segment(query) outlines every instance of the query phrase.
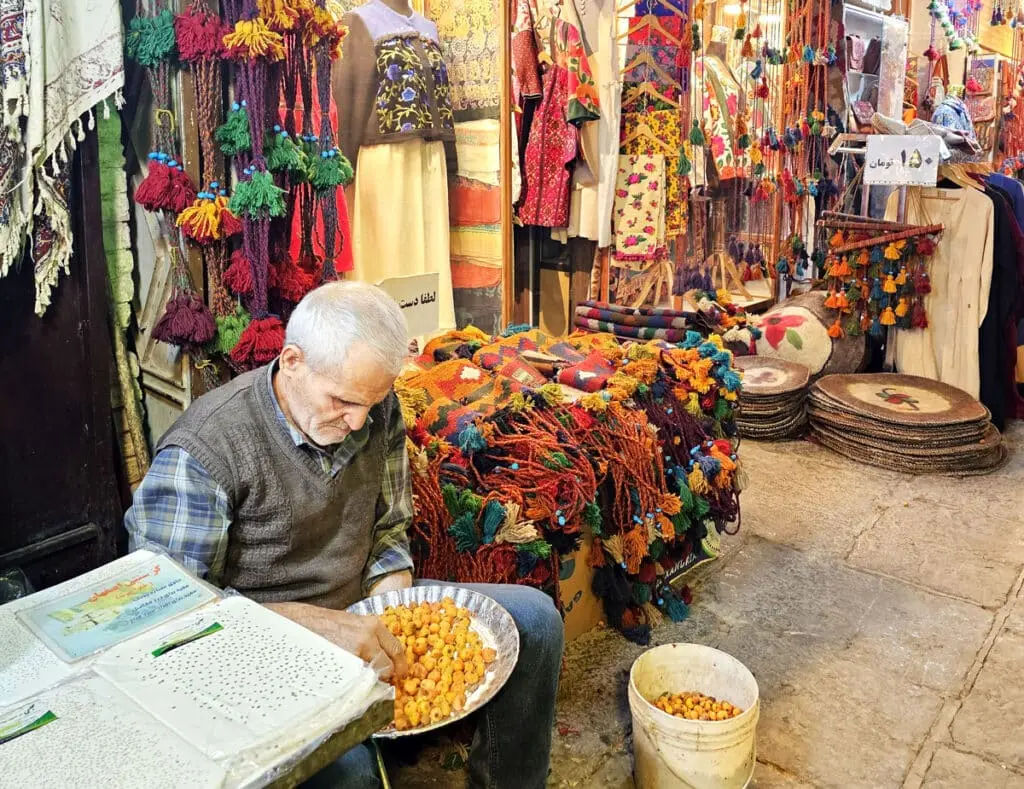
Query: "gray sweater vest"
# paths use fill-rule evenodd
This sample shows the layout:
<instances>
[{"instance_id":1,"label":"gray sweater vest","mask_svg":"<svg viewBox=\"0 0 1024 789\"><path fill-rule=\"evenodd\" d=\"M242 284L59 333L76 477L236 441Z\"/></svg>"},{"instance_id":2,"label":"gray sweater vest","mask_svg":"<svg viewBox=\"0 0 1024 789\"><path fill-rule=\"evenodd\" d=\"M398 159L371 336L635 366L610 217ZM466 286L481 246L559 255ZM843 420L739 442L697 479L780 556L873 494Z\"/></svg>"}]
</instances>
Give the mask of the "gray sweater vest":
<instances>
[{"instance_id":1,"label":"gray sweater vest","mask_svg":"<svg viewBox=\"0 0 1024 789\"><path fill-rule=\"evenodd\" d=\"M387 430L399 409L393 393L370 411L373 419L367 444L335 478L326 473L307 449L296 446L287 429L278 421L268 382L268 370L264 367L242 375L196 400L161 439L156 450L177 445L192 455L227 492L232 518L228 533L228 552L222 584L260 602L305 602L341 610L361 598L361 577L370 553L385 460Z\"/></svg>"}]
</instances>

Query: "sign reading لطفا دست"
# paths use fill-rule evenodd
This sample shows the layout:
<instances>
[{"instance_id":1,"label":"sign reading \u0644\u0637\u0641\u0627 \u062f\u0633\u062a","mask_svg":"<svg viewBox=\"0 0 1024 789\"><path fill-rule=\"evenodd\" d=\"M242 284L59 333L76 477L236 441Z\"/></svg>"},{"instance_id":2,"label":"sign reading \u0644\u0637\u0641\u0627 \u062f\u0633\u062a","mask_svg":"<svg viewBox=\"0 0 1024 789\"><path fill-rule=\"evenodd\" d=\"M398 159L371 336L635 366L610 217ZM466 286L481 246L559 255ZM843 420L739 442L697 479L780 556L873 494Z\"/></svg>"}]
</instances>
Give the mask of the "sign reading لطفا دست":
<instances>
[{"instance_id":1,"label":"sign reading \u0644\u0637\u0641\u0627 \u062f\u0633\u062a","mask_svg":"<svg viewBox=\"0 0 1024 789\"><path fill-rule=\"evenodd\" d=\"M172 560L165 557L156 557L132 566L115 576L109 576L84 588L20 611L17 615L27 627L63 660L72 662L112 646L181 614L214 600L217 596L214 591L191 576Z\"/></svg>"},{"instance_id":2,"label":"sign reading \u0644\u0637\u0641\u0627 \u062f\u0633\u062a","mask_svg":"<svg viewBox=\"0 0 1024 789\"><path fill-rule=\"evenodd\" d=\"M408 338L414 338L433 334L439 328L439 307L438 302L439 274L435 272L387 279L378 283L379 287L398 303L406 319Z\"/></svg>"},{"instance_id":3,"label":"sign reading \u0644\u0637\u0641\u0627 \u062f\u0633\u062a","mask_svg":"<svg viewBox=\"0 0 1024 789\"><path fill-rule=\"evenodd\" d=\"M869 135L867 141L864 175L864 183L870 185L915 186L934 186L937 181L940 158L940 139L936 136Z\"/></svg>"}]
</instances>

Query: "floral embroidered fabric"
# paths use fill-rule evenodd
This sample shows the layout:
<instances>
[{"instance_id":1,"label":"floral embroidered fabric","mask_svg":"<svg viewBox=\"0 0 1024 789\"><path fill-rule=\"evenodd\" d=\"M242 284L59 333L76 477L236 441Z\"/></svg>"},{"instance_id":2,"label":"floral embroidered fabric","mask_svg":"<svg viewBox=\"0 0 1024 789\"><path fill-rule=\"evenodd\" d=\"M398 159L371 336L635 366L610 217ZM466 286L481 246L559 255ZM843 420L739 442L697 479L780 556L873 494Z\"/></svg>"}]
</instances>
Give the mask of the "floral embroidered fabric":
<instances>
[{"instance_id":1,"label":"floral embroidered fabric","mask_svg":"<svg viewBox=\"0 0 1024 789\"><path fill-rule=\"evenodd\" d=\"M644 262L657 259L663 256L665 251L665 157L660 154L644 154L640 155L620 155L617 176L613 217L615 225L615 260L636 263L642 268Z\"/></svg>"},{"instance_id":2,"label":"floral embroidered fabric","mask_svg":"<svg viewBox=\"0 0 1024 789\"><path fill-rule=\"evenodd\" d=\"M543 81L543 96L534 117L524 155L525 196L519 214L524 223L545 227L567 227L569 220L570 194L570 166L576 157L578 133L575 127L567 121L564 112L568 98L569 72L564 68L555 65L545 73Z\"/></svg>"},{"instance_id":3,"label":"floral embroidered fabric","mask_svg":"<svg viewBox=\"0 0 1024 789\"><path fill-rule=\"evenodd\" d=\"M713 160L720 179L725 180L743 176L749 164L747 152L737 149L733 138L734 120L739 110L740 88L725 64L715 57L705 56L697 60L695 72L703 85L703 111L704 125Z\"/></svg>"},{"instance_id":4,"label":"floral embroidered fabric","mask_svg":"<svg viewBox=\"0 0 1024 789\"><path fill-rule=\"evenodd\" d=\"M653 155L665 149L655 141L661 141L671 149L681 149L683 142L678 110L651 110L641 113L627 113L623 115L621 139L628 140L641 121L646 122L654 136L655 140L639 135L620 148L620 153L628 155ZM689 187L688 179L677 174L674 161L669 160L666 167L665 180L665 236L670 238L685 234L687 226L688 206L687 198Z\"/></svg>"},{"instance_id":5,"label":"floral embroidered fabric","mask_svg":"<svg viewBox=\"0 0 1024 789\"><path fill-rule=\"evenodd\" d=\"M450 83L440 50L436 43L405 37L397 37L380 42L377 48L376 61L378 76L378 86L376 106L379 133L383 135L435 128L454 129L454 121L450 97ZM436 125L431 105L436 107L438 117ZM423 49L423 59L418 52L418 45ZM430 68L430 80L426 77ZM433 91L432 101L430 94L431 87Z\"/></svg>"}]
</instances>

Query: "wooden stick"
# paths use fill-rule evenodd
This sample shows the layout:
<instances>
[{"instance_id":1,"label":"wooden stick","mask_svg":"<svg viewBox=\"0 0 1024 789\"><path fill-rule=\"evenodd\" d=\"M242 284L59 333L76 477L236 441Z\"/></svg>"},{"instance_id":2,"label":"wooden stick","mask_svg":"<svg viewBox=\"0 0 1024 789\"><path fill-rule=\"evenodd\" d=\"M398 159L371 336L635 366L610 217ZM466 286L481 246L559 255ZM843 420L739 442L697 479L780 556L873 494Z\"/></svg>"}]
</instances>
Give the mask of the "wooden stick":
<instances>
[{"instance_id":1,"label":"wooden stick","mask_svg":"<svg viewBox=\"0 0 1024 789\"><path fill-rule=\"evenodd\" d=\"M919 236L941 233L944 229L943 225L929 225L887 234L881 236L844 245L831 250L834 254L842 254L868 247L891 243Z\"/></svg>"},{"instance_id":2,"label":"wooden stick","mask_svg":"<svg viewBox=\"0 0 1024 789\"><path fill-rule=\"evenodd\" d=\"M816 227L824 229L849 230L858 231L888 230L892 232L912 229L918 226L904 223L896 223L869 221L863 223L859 222L832 220L825 219L816 221Z\"/></svg>"}]
</instances>

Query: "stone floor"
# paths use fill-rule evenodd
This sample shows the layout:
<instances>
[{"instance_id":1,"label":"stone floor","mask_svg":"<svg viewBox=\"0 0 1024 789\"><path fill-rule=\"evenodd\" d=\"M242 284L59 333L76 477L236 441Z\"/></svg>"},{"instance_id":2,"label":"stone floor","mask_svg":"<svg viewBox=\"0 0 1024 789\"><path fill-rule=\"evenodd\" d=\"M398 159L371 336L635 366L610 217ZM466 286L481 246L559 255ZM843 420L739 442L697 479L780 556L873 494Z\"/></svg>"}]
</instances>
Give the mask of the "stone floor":
<instances>
[{"instance_id":1,"label":"stone floor","mask_svg":"<svg viewBox=\"0 0 1024 789\"><path fill-rule=\"evenodd\" d=\"M652 642L691 641L719 647L743 661L758 679L762 703L754 788L865 787L1024 789L1024 427L1018 423L1006 436L1012 452L1009 464L990 476L975 478L913 477L857 465L808 442L765 444L745 442L740 451L752 481L743 498L743 524L738 536L723 539L724 555L696 578L691 618L681 624L661 626ZM560 696L549 789L633 789L625 673L641 650L612 631L595 631L569 644ZM396 771L391 782L400 789L452 789L466 785L464 774L442 770L436 754L427 751L415 767Z\"/></svg>"}]
</instances>

